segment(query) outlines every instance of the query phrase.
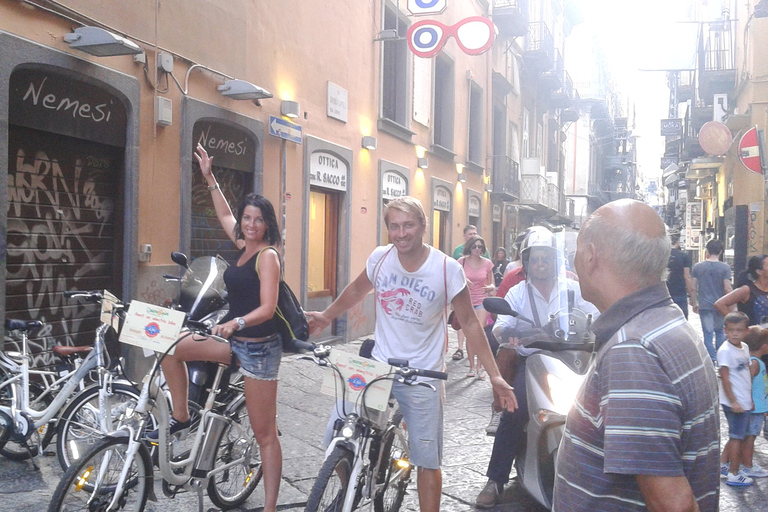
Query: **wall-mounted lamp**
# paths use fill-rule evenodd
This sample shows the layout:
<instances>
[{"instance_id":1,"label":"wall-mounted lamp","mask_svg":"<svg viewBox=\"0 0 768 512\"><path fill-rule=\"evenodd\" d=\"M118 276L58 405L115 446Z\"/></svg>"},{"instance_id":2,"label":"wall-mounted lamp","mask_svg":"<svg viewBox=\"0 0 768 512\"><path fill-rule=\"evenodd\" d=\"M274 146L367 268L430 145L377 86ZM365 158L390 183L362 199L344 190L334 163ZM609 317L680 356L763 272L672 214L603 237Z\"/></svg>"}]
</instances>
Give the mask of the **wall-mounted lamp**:
<instances>
[{"instance_id":1,"label":"wall-mounted lamp","mask_svg":"<svg viewBox=\"0 0 768 512\"><path fill-rule=\"evenodd\" d=\"M427 158L425 157L421 157L423 158L418 158L417 163L418 168L425 169L427 169L429 164Z\"/></svg>"},{"instance_id":2,"label":"wall-mounted lamp","mask_svg":"<svg viewBox=\"0 0 768 512\"><path fill-rule=\"evenodd\" d=\"M368 150L372 151L377 149L377 141L376 137L370 136L363 136L362 139L362 147Z\"/></svg>"},{"instance_id":3,"label":"wall-mounted lamp","mask_svg":"<svg viewBox=\"0 0 768 512\"><path fill-rule=\"evenodd\" d=\"M244 80L232 79L233 80L228 80L222 85L218 86L218 91L224 96L238 100L258 100L274 97L271 93L262 88Z\"/></svg>"},{"instance_id":4,"label":"wall-mounted lamp","mask_svg":"<svg viewBox=\"0 0 768 512\"><path fill-rule=\"evenodd\" d=\"M375 41L393 41L402 40L405 38L400 37L397 29L385 29L380 31L378 37L373 40Z\"/></svg>"},{"instance_id":5,"label":"wall-mounted lamp","mask_svg":"<svg viewBox=\"0 0 768 512\"><path fill-rule=\"evenodd\" d=\"M467 178L466 173L461 173L459 174L458 175L458 181L463 183L467 181Z\"/></svg>"},{"instance_id":6,"label":"wall-mounted lamp","mask_svg":"<svg viewBox=\"0 0 768 512\"><path fill-rule=\"evenodd\" d=\"M485 184L485 191L490 193L493 192L493 186L490 182Z\"/></svg>"},{"instance_id":7,"label":"wall-mounted lamp","mask_svg":"<svg viewBox=\"0 0 768 512\"><path fill-rule=\"evenodd\" d=\"M289 100L283 100L281 103L281 115L285 116L289 118L298 118L300 114L300 107L298 102Z\"/></svg>"},{"instance_id":8,"label":"wall-mounted lamp","mask_svg":"<svg viewBox=\"0 0 768 512\"><path fill-rule=\"evenodd\" d=\"M98 27L85 26L75 29L73 33L64 34L64 41L70 44L70 47L92 55L102 57L122 55L135 55L144 52L136 43L125 38L112 33Z\"/></svg>"}]
</instances>

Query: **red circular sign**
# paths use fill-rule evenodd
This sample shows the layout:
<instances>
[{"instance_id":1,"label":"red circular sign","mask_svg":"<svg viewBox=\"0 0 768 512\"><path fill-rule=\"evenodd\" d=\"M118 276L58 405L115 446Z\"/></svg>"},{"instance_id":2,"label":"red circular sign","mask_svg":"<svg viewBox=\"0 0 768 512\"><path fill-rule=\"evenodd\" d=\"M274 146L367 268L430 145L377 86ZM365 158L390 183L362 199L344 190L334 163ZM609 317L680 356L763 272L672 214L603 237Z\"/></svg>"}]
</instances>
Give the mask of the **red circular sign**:
<instances>
[{"instance_id":1,"label":"red circular sign","mask_svg":"<svg viewBox=\"0 0 768 512\"><path fill-rule=\"evenodd\" d=\"M712 156L720 156L725 154L731 147L733 140L730 130L725 124L715 121L709 121L703 125L699 132L698 138L701 148L708 154Z\"/></svg>"},{"instance_id":2,"label":"red circular sign","mask_svg":"<svg viewBox=\"0 0 768 512\"><path fill-rule=\"evenodd\" d=\"M752 128L743 135L739 144L739 154L741 162L750 170L761 175L762 173L760 161L757 132L757 128Z\"/></svg>"}]
</instances>

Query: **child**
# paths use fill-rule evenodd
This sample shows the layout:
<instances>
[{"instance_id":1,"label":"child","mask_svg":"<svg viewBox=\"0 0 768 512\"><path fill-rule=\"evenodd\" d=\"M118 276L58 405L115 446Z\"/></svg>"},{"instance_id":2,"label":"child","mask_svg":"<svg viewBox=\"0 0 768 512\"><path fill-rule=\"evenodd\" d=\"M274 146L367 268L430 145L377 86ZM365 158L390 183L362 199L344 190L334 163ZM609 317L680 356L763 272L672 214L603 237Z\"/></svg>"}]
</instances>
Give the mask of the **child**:
<instances>
[{"instance_id":1,"label":"child","mask_svg":"<svg viewBox=\"0 0 768 512\"><path fill-rule=\"evenodd\" d=\"M754 483L753 479L740 471L742 448L749 424L750 412L753 408L752 395L752 377L750 373L750 357L748 348L742 341L749 331L748 326L749 318L743 312L731 312L724 318L724 328L728 343L723 343L717 352L717 360L720 370L721 385L720 392L720 402L728 422L729 430L729 439L724 448L721 457L721 475L726 478L726 484L733 486L748 486Z\"/></svg>"},{"instance_id":2,"label":"child","mask_svg":"<svg viewBox=\"0 0 768 512\"><path fill-rule=\"evenodd\" d=\"M753 464L754 445L756 436L760 434L768 408L768 377L765 364L760 358L768 352L768 330L758 326L751 326L748 333L744 339L744 343L749 347L750 355L750 373L752 377L752 397L754 404L754 409L750 414L749 424L747 430L747 436L743 444L742 461L741 469L746 476L754 478L759 477L768 477L768 471L757 464Z\"/></svg>"}]
</instances>

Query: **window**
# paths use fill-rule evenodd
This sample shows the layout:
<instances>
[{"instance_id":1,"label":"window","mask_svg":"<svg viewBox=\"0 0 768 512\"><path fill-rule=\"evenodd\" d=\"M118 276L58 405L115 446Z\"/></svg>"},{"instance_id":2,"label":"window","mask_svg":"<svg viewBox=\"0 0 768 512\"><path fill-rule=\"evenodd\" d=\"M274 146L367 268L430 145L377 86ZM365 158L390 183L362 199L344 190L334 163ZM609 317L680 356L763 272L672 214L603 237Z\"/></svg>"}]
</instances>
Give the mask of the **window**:
<instances>
[{"instance_id":1,"label":"window","mask_svg":"<svg viewBox=\"0 0 768 512\"><path fill-rule=\"evenodd\" d=\"M523 108L522 125L522 158L531 158L530 147L530 116L529 112L527 108Z\"/></svg>"},{"instance_id":2,"label":"window","mask_svg":"<svg viewBox=\"0 0 768 512\"><path fill-rule=\"evenodd\" d=\"M453 150L454 144L454 112L455 98L454 75L454 63L449 59L442 56L438 56L435 63L434 120L434 144L441 147L449 150Z\"/></svg>"},{"instance_id":3,"label":"window","mask_svg":"<svg viewBox=\"0 0 768 512\"><path fill-rule=\"evenodd\" d=\"M317 189L310 189L310 210L308 250L308 297L310 298L336 295L336 262L338 219L338 194Z\"/></svg>"},{"instance_id":4,"label":"window","mask_svg":"<svg viewBox=\"0 0 768 512\"><path fill-rule=\"evenodd\" d=\"M483 162L483 97L482 90L478 84L470 81L469 114L468 153L467 152L468 161L482 166Z\"/></svg>"},{"instance_id":5,"label":"window","mask_svg":"<svg viewBox=\"0 0 768 512\"><path fill-rule=\"evenodd\" d=\"M519 164L520 162L519 133L517 124L510 122L509 129L509 155L511 159L515 162Z\"/></svg>"},{"instance_id":6,"label":"window","mask_svg":"<svg viewBox=\"0 0 768 512\"><path fill-rule=\"evenodd\" d=\"M382 88L382 116L402 126L407 126L407 101L409 97L407 93L407 74L408 48L403 39L394 41L382 41L383 53ZM396 29L400 37L405 38L407 30L407 26L405 20L400 19L396 7L388 5L385 10L384 23L384 29Z\"/></svg>"}]
</instances>

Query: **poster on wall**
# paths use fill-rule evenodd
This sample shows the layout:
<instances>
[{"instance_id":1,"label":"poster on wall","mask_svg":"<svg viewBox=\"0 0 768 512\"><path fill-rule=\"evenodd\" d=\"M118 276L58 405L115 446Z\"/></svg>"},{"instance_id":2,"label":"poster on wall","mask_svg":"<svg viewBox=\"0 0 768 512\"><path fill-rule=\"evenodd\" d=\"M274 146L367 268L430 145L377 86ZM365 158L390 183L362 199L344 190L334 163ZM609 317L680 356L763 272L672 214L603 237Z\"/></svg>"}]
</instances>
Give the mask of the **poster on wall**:
<instances>
[{"instance_id":1,"label":"poster on wall","mask_svg":"<svg viewBox=\"0 0 768 512\"><path fill-rule=\"evenodd\" d=\"M685 250L699 250L701 243L702 219L702 202L686 202L685 229Z\"/></svg>"}]
</instances>

